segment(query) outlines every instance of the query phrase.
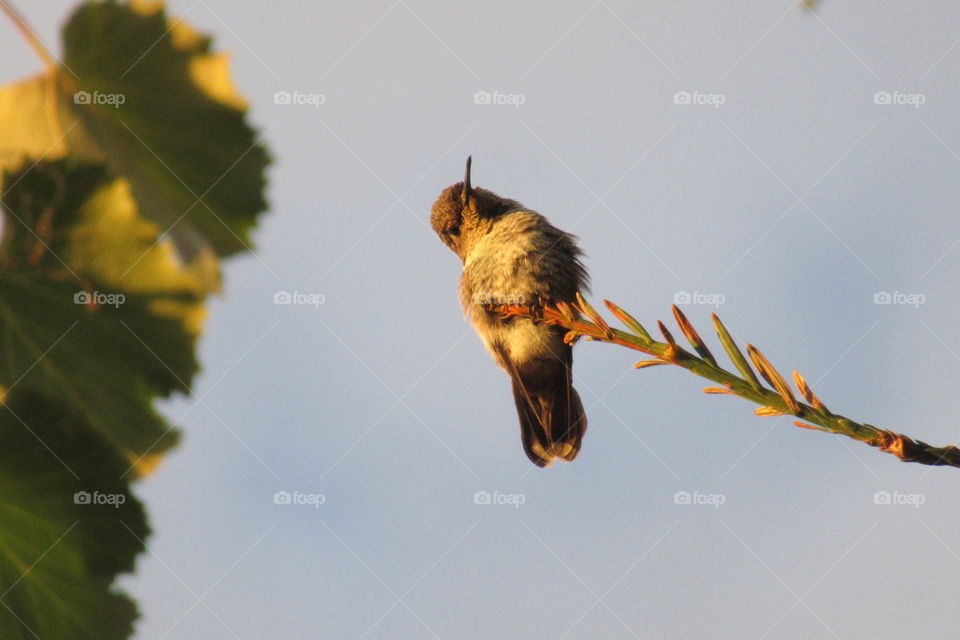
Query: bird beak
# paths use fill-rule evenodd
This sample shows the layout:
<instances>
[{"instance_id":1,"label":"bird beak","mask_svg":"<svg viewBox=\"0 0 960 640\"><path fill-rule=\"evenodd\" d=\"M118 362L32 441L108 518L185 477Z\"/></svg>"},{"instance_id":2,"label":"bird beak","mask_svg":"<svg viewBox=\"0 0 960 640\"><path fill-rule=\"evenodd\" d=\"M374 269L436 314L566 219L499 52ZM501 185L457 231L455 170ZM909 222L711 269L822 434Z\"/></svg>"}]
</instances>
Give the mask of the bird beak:
<instances>
[{"instance_id":1,"label":"bird beak","mask_svg":"<svg viewBox=\"0 0 960 640\"><path fill-rule=\"evenodd\" d=\"M471 174L472 156L468 156L466 163L464 185L461 196L461 202L463 206L466 206L472 190L471 185Z\"/></svg>"}]
</instances>

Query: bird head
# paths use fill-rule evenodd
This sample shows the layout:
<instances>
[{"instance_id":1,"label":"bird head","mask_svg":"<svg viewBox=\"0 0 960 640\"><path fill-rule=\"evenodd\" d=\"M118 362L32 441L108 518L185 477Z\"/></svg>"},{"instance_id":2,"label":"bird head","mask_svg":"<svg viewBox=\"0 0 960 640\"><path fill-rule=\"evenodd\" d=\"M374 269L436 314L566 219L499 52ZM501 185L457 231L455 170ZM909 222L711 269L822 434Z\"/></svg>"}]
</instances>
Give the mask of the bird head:
<instances>
[{"instance_id":1,"label":"bird head","mask_svg":"<svg viewBox=\"0 0 960 640\"><path fill-rule=\"evenodd\" d=\"M487 232L495 219L513 207L519 207L519 203L499 196L485 189L473 187L471 183L471 173L472 157L467 157L464 180L445 188L431 208L431 226L444 243L463 260L472 241Z\"/></svg>"}]
</instances>

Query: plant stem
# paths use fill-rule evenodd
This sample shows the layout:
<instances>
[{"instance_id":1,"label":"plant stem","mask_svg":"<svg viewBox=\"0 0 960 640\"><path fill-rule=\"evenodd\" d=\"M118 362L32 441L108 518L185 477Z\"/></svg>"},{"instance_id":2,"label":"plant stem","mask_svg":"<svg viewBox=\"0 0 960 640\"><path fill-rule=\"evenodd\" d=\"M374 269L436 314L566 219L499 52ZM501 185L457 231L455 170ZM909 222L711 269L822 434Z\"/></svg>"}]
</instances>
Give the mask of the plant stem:
<instances>
[{"instance_id":1,"label":"plant stem","mask_svg":"<svg viewBox=\"0 0 960 640\"><path fill-rule=\"evenodd\" d=\"M0 0L0 7L8 16L13 22L15 26L31 47L37 54L51 73L55 71L57 67L57 63L55 59L15 8L10 4L8 0Z\"/></svg>"},{"instance_id":2,"label":"plant stem","mask_svg":"<svg viewBox=\"0 0 960 640\"><path fill-rule=\"evenodd\" d=\"M764 388L716 315L714 321L723 346L744 377L739 376L719 366L681 310L674 305L673 311L682 331L701 356L696 355L680 347L662 322L660 328L667 342L654 341L640 324L615 304L605 301L608 307L633 333L611 328L587 302L578 297L579 302L573 305L561 304L541 309L519 306L491 306L491 310L506 316L526 317L568 329L567 341L571 342L584 335L591 340L614 344L653 356L654 360L641 361L635 365L639 368L654 364L674 364L718 384L723 388L706 388L705 392L735 395L760 405L757 415L793 415L810 424L794 422L796 426L845 435L897 456L904 461L933 465L960 467L960 449L954 446L936 447L900 434L865 423L859 423L828 410L809 388L798 372L794 372L795 383L807 403L797 401L784 378L755 347L747 345L750 358L761 377L778 390Z\"/></svg>"}]
</instances>

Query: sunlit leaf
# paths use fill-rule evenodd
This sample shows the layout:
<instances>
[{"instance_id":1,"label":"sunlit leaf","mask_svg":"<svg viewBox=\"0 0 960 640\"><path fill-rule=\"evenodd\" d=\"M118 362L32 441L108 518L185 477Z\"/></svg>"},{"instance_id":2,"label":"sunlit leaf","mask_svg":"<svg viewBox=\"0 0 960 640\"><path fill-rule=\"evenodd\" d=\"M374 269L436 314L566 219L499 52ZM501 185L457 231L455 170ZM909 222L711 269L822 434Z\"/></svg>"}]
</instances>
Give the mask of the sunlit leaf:
<instances>
[{"instance_id":1,"label":"sunlit leaf","mask_svg":"<svg viewBox=\"0 0 960 640\"><path fill-rule=\"evenodd\" d=\"M210 246L220 256L248 249L257 214L265 208L263 171L269 158L245 120L245 106L229 78L226 54L210 52L210 41L180 21L169 21L158 3L91 2L82 4L64 28L64 67L0 90L0 162L9 169L27 166L38 158L55 159L67 156L106 163L114 174L126 177L142 214L170 232L179 253L187 262L202 258Z\"/></svg>"},{"instance_id":2,"label":"sunlit leaf","mask_svg":"<svg viewBox=\"0 0 960 640\"><path fill-rule=\"evenodd\" d=\"M203 318L201 278L179 264L169 243L161 238L158 226L140 217L124 179L110 178L103 168L60 161L39 164L27 173L7 176L12 188L2 200L9 216L5 222L5 267L0 273L0 383L10 395L25 389L71 403L102 436L136 461L146 453L160 453L173 444L176 434L153 409L154 397L187 390L197 366L192 349Z\"/></svg>"}]
</instances>

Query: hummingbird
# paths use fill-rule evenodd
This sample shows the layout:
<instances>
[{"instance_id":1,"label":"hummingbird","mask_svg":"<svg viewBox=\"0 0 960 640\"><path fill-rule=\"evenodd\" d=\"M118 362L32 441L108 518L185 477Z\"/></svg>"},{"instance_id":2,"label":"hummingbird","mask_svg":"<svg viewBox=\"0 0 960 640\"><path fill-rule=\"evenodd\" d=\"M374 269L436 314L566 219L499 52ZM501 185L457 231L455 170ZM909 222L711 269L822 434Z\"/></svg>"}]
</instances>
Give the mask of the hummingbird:
<instances>
[{"instance_id":1,"label":"hummingbird","mask_svg":"<svg viewBox=\"0 0 960 640\"><path fill-rule=\"evenodd\" d=\"M501 305L525 306L535 311L559 302L575 303L577 291L586 292L588 277L575 236L554 227L545 217L514 200L471 185L472 156L467 158L464 180L444 189L431 208L431 225L443 243L459 257L464 265L458 292L462 310L496 363L508 374L519 419L522 444L527 457L538 467L548 467L556 457L571 462L578 454L587 423L582 403L572 383L572 346L564 342L565 328L544 324L527 317L505 317L494 309Z\"/></svg>"}]
</instances>

